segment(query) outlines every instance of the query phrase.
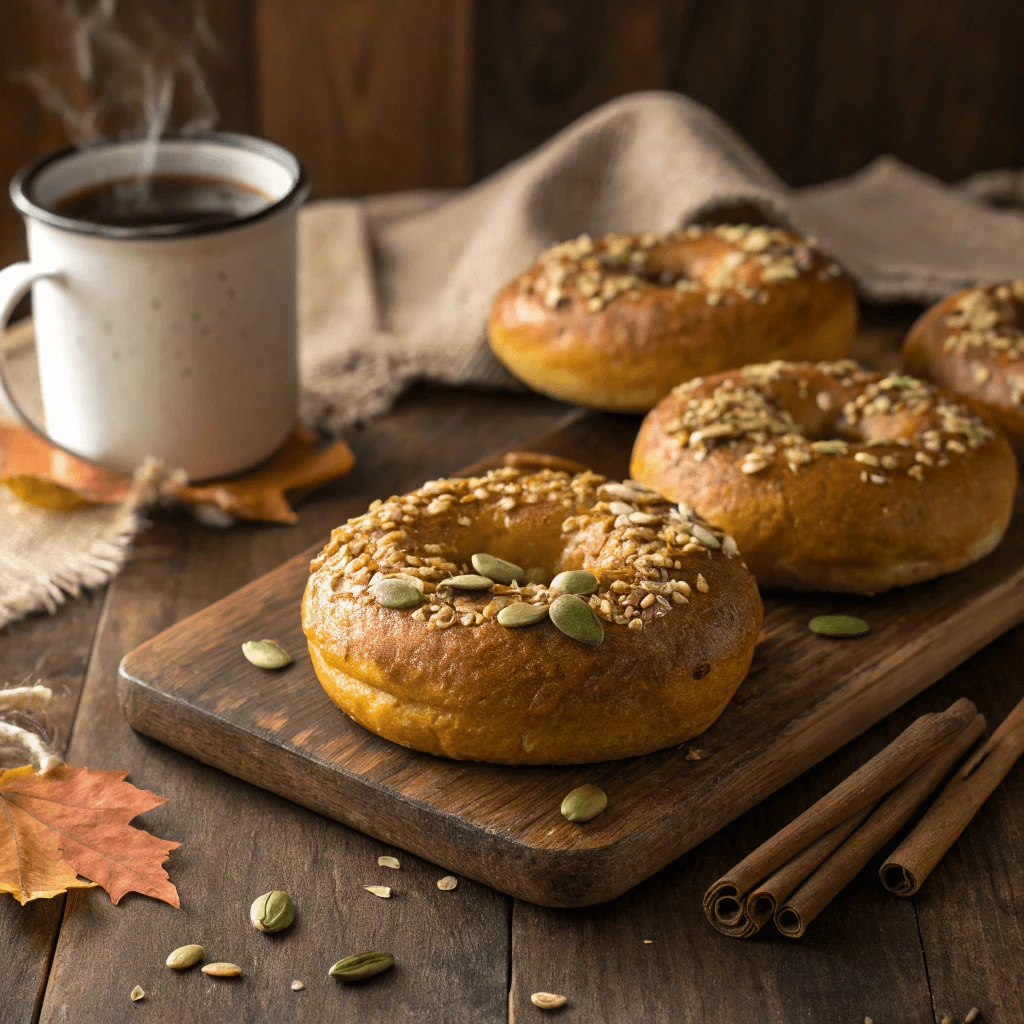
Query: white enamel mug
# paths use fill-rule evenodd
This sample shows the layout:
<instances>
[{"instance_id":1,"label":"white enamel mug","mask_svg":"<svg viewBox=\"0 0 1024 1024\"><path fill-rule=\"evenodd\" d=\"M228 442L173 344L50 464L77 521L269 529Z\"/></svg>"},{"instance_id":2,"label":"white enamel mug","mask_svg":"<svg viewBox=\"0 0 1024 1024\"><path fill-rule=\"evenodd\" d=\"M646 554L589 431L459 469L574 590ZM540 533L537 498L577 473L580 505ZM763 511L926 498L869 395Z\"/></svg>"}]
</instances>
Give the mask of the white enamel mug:
<instances>
[{"instance_id":1,"label":"white enamel mug","mask_svg":"<svg viewBox=\"0 0 1024 1024\"><path fill-rule=\"evenodd\" d=\"M128 139L63 150L30 164L11 181L11 199L26 221L30 259L0 271L0 333L20 299L31 289L45 424L32 422L9 387L0 348L0 390L20 420L59 448L106 467L127 473L150 455L198 480L227 476L257 466L281 447L296 423L298 399L296 335L296 211L308 192L305 174L296 158L280 146L244 135L211 133L161 139L148 165L145 140ZM91 223L54 212L63 198L95 185L130 177L142 166L151 174L234 181L265 196L267 204L227 222L122 227Z\"/></svg>"}]
</instances>

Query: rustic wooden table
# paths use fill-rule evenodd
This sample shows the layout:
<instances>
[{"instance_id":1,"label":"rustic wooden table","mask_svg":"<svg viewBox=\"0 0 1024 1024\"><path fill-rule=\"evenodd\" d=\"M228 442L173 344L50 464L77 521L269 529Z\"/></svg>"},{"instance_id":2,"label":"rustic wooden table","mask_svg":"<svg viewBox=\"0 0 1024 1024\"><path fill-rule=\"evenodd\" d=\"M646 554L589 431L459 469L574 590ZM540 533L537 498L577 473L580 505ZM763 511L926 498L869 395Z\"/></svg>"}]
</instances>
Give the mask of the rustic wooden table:
<instances>
[{"instance_id":1,"label":"rustic wooden table","mask_svg":"<svg viewBox=\"0 0 1024 1024\"><path fill-rule=\"evenodd\" d=\"M115 908L99 888L21 906L0 896L0 1018L7 1024L37 1021L279 1022L520 1022L545 1018L528 997L539 989L567 994L570 1004L554 1018L583 1024L693 1021L714 1024L809 1021L890 1024L961 1019L976 1005L984 1022L1020 1022L1024 1010L1024 768L1016 768L913 901L884 894L872 870L865 870L797 943L774 936L742 943L719 937L702 917L701 894L711 881L885 744L918 715L969 695L995 724L1024 694L1024 627L1005 635L915 701L650 880L612 903L584 910L557 911L524 904L464 879L453 893L438 894L435 867L218 772L131 732L115 700L117 666L124 653L170 624L219 598L317 540L376 497L401 491L549 429L569 410L539 397L420 390L407 397L395 413L349 435L360 463L352 475L304 502L300 526L213 531L184 518L163 518L141 536L127 570L107 589L71 602L57 616L36 616L0 632L0 664L5 682L35 676L56 690L52 722L69 763L131 770L131 780L170 799L140 821L147 830L182 843L167 865L182 897L181 911L131 893ZM330 964L347 953L371 947L394 951L399 967L363 986L344 987L325 975ZM299 908L295 926L277 937L257 934L246 919L251 899L270 888L287 888ZM243 978L224 982L193 971L178 976L162 967L169 950L188 941L204 944L211 956L241 964ZM402 857L392 901L372 900L358 889L384 853ZM147 991L146 1001L132 1005L127 995L137 983ZM291 992L292 979L305 981L305 990Z\"/></svg>"}]
</instances>

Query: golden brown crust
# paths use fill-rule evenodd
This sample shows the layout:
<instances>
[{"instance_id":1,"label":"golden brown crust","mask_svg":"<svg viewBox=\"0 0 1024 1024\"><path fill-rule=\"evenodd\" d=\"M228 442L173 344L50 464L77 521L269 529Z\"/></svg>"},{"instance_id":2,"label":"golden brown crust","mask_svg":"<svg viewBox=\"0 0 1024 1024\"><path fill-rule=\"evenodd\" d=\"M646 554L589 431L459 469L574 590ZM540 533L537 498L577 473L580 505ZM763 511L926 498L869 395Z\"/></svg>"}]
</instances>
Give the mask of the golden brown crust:
<instances>
[{"instance_id":1,"label":"golden brown crust","mask_svg":"<svg viewBox=\"0 0 1024 1024\"><path fill-rule=\"evenodd\" d=\"M302 606L303 624L317 676L332 699L360 724L397 743L448 757L505 763L578 763L633 756L681 742L703 731L718 717L747 672L761 624L761 602L755 584L729 539L640 486L609 485L592 473L526 472L506 467L476 478L435 481L412 494L389 500L340 528L313 565ZM498 624L496 611L518 600L543 606L551 598L546 584L555 572L586 567L599 579L599 590L588 600L604 627L604 641L592 648L563 635L550 620L516 630ZM453 594L441 581L466 569L471 554L482 551L544 569L545 582ZM413 611L384 608L373 598L373 588L383 576L422 582L426 601Z\"/></svg>"},{"instance_id":2,"label":"golden brown crust","mask_svg":"<svg viewBox=\"0 0 1024 1024\"><path fill-rule=\"evenodd\" d=\"M769 364L727 373L679 387L646 417L634 446L631 475L671 498L693 503L709 520L733 535L761 586L871 594L926 580L964 567L991 552L1003 537L1011 516L1017 477L1015 458L1005 438L986 421L942 393L909 377L872 373L847 360L836 364Z\"/></svg>"},{"instance_id":3,"label":"golden brown crust","mask_svg":"<svg viewBox=\"0 0 1024 1024\"><path fill-rule=\"evenodd\" d=\"M1024 452L1024 279L965 290L950 296L934 305L921 316L909 332L903 351L903 366L909 372L930 379L951 393L980 404L1003 429L1019 452Z\"/></svg>"},{"instance_id":4,"label":"golden brown crust","mask_svg":"<svg viewBox=\"0 0 1024 1024\"><path fill-rule=\"evenodd\" d=\"M839 267L795 236L778 229L735 225L704 229L694 227L668 235L611 235L592 241L588 236L554 247L534 267L509 284L496 297L489 323L489 343L500 360L531 387L558 399L613 411L648 411L676 385L697 376L770 359L836 359L847 355L858 317L852 283Z\"/></svg>"}]
</instances>

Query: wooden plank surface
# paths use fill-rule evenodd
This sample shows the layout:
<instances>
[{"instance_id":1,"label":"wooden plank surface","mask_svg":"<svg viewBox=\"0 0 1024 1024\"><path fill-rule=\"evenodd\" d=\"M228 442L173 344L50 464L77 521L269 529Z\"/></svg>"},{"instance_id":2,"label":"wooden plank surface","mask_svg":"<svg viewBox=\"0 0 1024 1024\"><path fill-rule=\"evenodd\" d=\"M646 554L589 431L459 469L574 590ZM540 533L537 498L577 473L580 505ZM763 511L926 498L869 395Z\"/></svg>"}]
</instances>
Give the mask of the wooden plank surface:
<instances>
[{"instance_id":1,"label":"wooden plank surface","mask_svg":"<svg viewBox=\"0 0 1024 1024\"><path fill-rule=\"evenodd\" d=\"M53 720L67 735L86 663L90 666L68 760L96 768L131 768L133 781L171 798L168 804L140 820L141 827L185 843L168 865L182 896L182 911L129 894L116 909L99 889L80 900L39 900L23 908L8 898L0 900L0 961L5 964L1 1019L12 1024L35 1021L50 972L42 1019L60 1021L134 1021L141 1009L156 1021L371 1020L378 1011L397 1021L420 1009L435 1019L470 1022L506 1019L509 900L464 879L454 894L436 891L439 870L405 855L399 874L376 867L377 855L396 852L136 736L125 723L114 698L117 663L128 648L281 561L344 518L361 510L378 490L404 489L435 472L542 429L566 415L565 408L541 398L467 394L453 404L451 393L420 389L403 401L402 411L349 435L360 462L353 474L304 503L299 527L210 530L183 518L166 518L141 536L128 569L102 594L70 604L57 616L31 619L0 632L0 665L18 681L31 669L59 692ZM349 991L326 979L326 968L346 952L388 942L406 966L373 988ZM246 966L246 980L221 984L195 972L182 978L161 967L170 948L193 939ZM299 922L288 940L255 934L246 920L250 899L278 884L291 889L299 906ZM390 902L379 901L358 886L389 881L397 893ZM131 1005L126 995L137 982L152 993L144 1006ZM307 982L307 991L293 994L288 987L295 976Z\"/></svg>"},{"instance_id":2,"label":"wooden plank surface","mask_svg":"<svg viewBox=\"0 0 1024 1024\"><path fill-rule=\"evenodd\" d=\"M692 743L709 754L703 761L686 760L687 744L641 758L596 765L530 768L462 763L417 753L378 739L335 710L318 685L304 648L298 609L308 572L308 553L130 653L122 665L121 698L133 727L206 762L405 849L434 856L441 864L516 896L549 906L584 906L612 898L655 872L907 701L1024 617L1024 519L1018 516L999 550L981 563L953 576L867 600L819 595L765 594L765 625L750 673L718 722ZM624 477L638 418L587 413L538 442L539 449L583 461L615 478ZM609 793L610 809L584 829L566 824L557 811L565 792L591 781ZM836 610L864 617L872 626L871 640L838 642L810 634L805 624L815 615ZM296 662L280 674L261 673L238 655L243 640L272 635L291 653Z\"/></svg>"}]
</instances>

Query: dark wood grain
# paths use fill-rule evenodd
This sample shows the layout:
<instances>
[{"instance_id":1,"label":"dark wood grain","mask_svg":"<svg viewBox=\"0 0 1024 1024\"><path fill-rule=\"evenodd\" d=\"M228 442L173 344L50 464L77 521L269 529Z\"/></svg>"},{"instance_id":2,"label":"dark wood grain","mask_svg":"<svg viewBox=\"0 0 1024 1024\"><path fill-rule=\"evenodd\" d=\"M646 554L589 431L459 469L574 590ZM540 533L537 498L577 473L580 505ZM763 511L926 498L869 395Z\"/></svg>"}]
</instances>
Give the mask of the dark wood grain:
<instances>
[{"instance_id":1,"label":"dark wood grain","mask_svg":"<svg viewBox=\"0 0 1024 1024\"><path fill-rule=\"evenodd\" d=\"M41 682L54 692L44 718L49 740L58 752L66 749L101 611L102 597L95 594L63 607L55 616L34 616L0 630L0 687ZM0 954L4 961L3 1020L19 1021L32 1019L40 1004L64 907L64 897L34 901L23 907L7 896L0 899Z\"/></svg>"},{"instance_id":2,"label":"dark wood grain","mask_svg":"<svg viewBox=\"0 0 1024 1024\"><path fill-rule=\"evenodd\" d=\"M889 152L940 177L954 179L984 168L1019 165L1024 159L1024 137L1016 128L1024 108L1024 75L1013 42L1024 33L1024 7L999 0L911 0L895 5L882 0L827 4L790 0L767 4L749 0L715 3L681 0L477 0L477 169L482 175L523 154L596 105L632 89L676 89L706 104L740 132L783 178L795 186L853 172L880 153Z\"/></svg>"},{"instance_id":3,"label":"dark wood grain","mask_svg":"<svg viewBox=\"0 0 1024 1024\"><path fill-rule=\"evenodd\" d=\"M451 393L417 389L395 413L348 437L361 462L353 473L303 504L296 528L243 528L225 532L202 528L186 519L164 519L141 539L127 570L111 584L72 738L69 761L95 768L131 768L133 782L168 797L168 803L140 819L139 826L182 843L167 866L181 894L182 910L129 894L116 909L101 890L85 890L69 897L40 1018L45 1022L138 1020L138 1015L175 1024L227 1020L244 1022L441 1020L469 1024L505 1021L507 1014L508 900L464 878L454 892L440 892L435 883L444 871L215 771L132 732L118 709L115 693L117 663L127 649L270 568L337 522L361 510L377 492L408 489L427 476L538 431L565 416L565 408L541 398ZM345 987L326 976L327 967L342 956L369 947L394 951L399 967L364 987ZM250 901L273 886L290 890L297 905L297 924L281 936L260 935L247 922ZM208 958L236 961L246 972L238 982L210 979L195 971L177 976L162 965L175 946L194 941L206 945ZM362 890L362 884L391 884L395 896L386 902ZM376 866L378 854L399 854L403 866L398 873ZM8 1017L6 1005L0 1017L16 1024L33 1020L29 1006ZM127 995L136 983L149 993L143 1005L131 1005ZM26 923L10 938L11 946L32 936ZM308 986L297 994L288 987L296 977Z\"/></svg>"},{"instance_id":4,"label":"dark wood grain","mask_svg":"<svg viewBox=\"0 0 1024 1024\"><path fill-rule=\"evenodd\" d=\"M763 633L750 673L723 716L694 743L711 755L702 761L687 761L688 745L629 761L575 767L523 768L459 763L410 751L375 737L335 710L316 682L302 639L298 610L309 552L131 653L122 664L121 698L133 727L205 761L403 848L430 855L452 869L519 897L549 906L582 906L613 898L664 866L923 690L988 642L1024 618L1024 537L1019 517L996 555L952 577L869 600L822 596L767 595ZM624 476L637 419L586 414L539 441L539 450L587 462L614 478ZM562 796L586 780L609 793L610 809L587 827L571 826L558 815ZM860 615L872 624L871 641L838 642L810 635L805 624L812 616L829 610ZM286 671L270 675L250 666L237 653L244 639L275 636L296 659Z\"/></svg>"},{"instance_id":5,"label":"dark wood grain","mask_svg":"<svg viewBox=\"0 0 1024 1024\"><path fill-rule=\"evenodd\" d=\"M304 161L315 195L359 194L406 188L450 186L469 183L472 163L472 71L471 52L472 0L381 0L371 3L355 0L254 0L255 42L259 52L256 92L259 132L291 149Z\"/></svg>"}]
</instances>

